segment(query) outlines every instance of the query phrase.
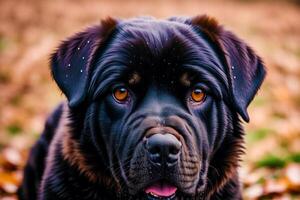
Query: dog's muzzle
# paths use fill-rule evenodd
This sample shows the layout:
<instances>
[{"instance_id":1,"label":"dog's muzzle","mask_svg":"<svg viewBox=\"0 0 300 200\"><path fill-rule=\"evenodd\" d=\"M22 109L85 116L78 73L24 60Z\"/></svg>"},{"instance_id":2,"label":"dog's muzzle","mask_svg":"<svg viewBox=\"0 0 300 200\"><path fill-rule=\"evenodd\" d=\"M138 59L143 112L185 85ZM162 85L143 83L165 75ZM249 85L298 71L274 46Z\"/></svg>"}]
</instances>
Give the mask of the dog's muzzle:
<instances>
[{"instance_id":1,"label":"dog's muzzle","mask_svg":"<svg viewBox=\"0 0 300 200\"><path fill-rule=\"evenodd\" d=\"M148 158L152 165L156 167L166 171L170 171L173 166L177 164L181 150L182 145L178 137L179 134L173 129L168 127L164 128L165 127L159 127L157 128L152 128L148 130L144 139L144 146L146 150ZM163 180L155 183L147 187L145 190L146 193L150 199L172 199L176 192L177 188L169 183L168 183Z\"/></svg>"}]
</instances>

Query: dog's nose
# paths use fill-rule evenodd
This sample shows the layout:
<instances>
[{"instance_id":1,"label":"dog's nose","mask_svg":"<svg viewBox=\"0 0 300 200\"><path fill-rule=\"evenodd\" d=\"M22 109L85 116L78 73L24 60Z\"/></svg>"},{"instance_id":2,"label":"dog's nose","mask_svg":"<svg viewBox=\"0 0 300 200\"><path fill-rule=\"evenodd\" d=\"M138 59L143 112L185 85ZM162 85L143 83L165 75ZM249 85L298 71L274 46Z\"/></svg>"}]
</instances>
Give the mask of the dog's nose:
<instances>
[{"instance_id":1,"label":"dog's nose","mask_svg":"<svg viewBox=\"0 0 300 200\"><path fill-rule=\"evenodd\" d=\"M168 133L166 134L156 133L147 138L146 137L145 144L146 148L149 153L150 160L157 165L161 165L166 164L167 166L171 166L175 164L178 160L180 151L182 145L180 141L173 135Z\"/></svg>"}]
</instances>

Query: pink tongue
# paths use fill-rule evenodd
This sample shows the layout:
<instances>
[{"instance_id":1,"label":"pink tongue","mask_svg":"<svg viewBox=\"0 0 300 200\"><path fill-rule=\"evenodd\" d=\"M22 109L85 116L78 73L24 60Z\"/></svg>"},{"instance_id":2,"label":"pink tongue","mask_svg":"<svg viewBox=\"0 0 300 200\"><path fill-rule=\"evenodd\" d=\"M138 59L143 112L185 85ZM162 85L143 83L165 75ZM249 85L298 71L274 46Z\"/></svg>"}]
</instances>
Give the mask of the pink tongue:
<instances>
[{"instance_id":1,"label":"pink tongue","mask_svg":"<svg viewBox=\"0 0 300 200\"><path fill-rule=\"evenodd\" d=\"M171 196L176 192L177 188L174 186L164 183L158 182L160 183L155 183L155 184L150 186L147 188L146 188L145 192L147 193L151 193L157 196L162 197L167 197Z\"/></svg>"}]
</instances>

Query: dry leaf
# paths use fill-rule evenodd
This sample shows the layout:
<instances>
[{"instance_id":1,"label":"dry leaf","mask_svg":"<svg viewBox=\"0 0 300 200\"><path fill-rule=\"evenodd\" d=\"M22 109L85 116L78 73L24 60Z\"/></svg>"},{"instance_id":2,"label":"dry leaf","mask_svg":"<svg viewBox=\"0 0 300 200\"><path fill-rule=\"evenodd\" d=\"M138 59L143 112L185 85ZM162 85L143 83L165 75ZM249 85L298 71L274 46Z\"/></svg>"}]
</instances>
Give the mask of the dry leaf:
<instances>
[{"instance_id":1,"label":"dry leaf","mask_svg":"<svg viewBox=\"0 0 300 200\"><path fill-rule=\"evenodd\" d=\"M262 196L264 192L263 189L262 185L256 184L257 185L253 185L249 187L246 189L245 190L244 194L246 198L251 199L256 199L261 196Z\"/></svg>"},{"instance_id":2,"label":"dry leaf","mask_svg":"<svg viewBox=\"0 0 300 200\"><path fill-rule=\"evenodd\" d=\"M278 194L286 192L288 188L288 182L284 180L268 180L265 185L264 189L264 193L265 195L274 194Z\"/></svg>"},{"instance_id":3,"label":"dry leaf","mask_svg":"<svg viewBox=\"0 0 300 200\"><path fill-rule=\"evenodd\" d=\"M16 174L14 173L10 173L0 172L0 189L6 192L7 193L14 193L18 190L17 189L19 183L19 180Z\"/></svg>"},{"instance_id":4,"label":"dry leaf","mask_svg":"<svg viewBox=\"0 0 300 200\"><path fill-rule=\"evenodd\" d=\"M16 149L11 148L7 148L3 150L3 157L6 162L12 166L16 167L20 165L22 161L22 158L20 154Z\"/></svg>"},{"instance_id":5,"label":"dry leaf","mask_svg":"<svg viewBox=\"0 0 300 200\"><path fill-rule=\"evenodd\" d=\"M289 189L294 191L296 192L300 192L300 164L298 164L292 163L287 166L285 170L285 176L287 180Z\"/></svg>"}]
</instances>

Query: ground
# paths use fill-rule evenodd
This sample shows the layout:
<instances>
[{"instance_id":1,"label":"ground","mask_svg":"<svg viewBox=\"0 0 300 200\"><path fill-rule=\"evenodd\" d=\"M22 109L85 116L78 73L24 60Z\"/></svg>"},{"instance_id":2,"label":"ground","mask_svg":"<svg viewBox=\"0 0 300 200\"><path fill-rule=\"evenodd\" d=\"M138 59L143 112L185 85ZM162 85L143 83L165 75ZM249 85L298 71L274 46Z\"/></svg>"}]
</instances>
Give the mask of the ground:
<instances>
[{"instance_id":1,"label":"ground","mask_svg":"<svg viewBox=\"0 0 300 200\"><path fill-rule=\"evenodd\" d=\"M59 102L65 98L51 79L48 63L49 55L64 38L89 25L99 23L100 19L110 16L125 18L144 15L152 15L158 18L164 18L176 15L191 16L201 14L208 14L217 18L227 29L231 30L248 42L265 61L268 73L266 81L249 109L250 123L245 125L247 131L246 142L247 149L240 169L244 186L243 192L245 199L275 199L279 200L300 199L300 47L300 6L294 1L252 1L248 0L238 1L201 1L191 0L187 1L173 0L158 1L158 0L147 1L127 0L84 1L34 0L0 0L0 133L0 199L7 200L16 199L15 192L22 175L21 170L27 157L29 148L38 137L43 127L45 119L49 113Z\"/></svg>"}]
</instances>

